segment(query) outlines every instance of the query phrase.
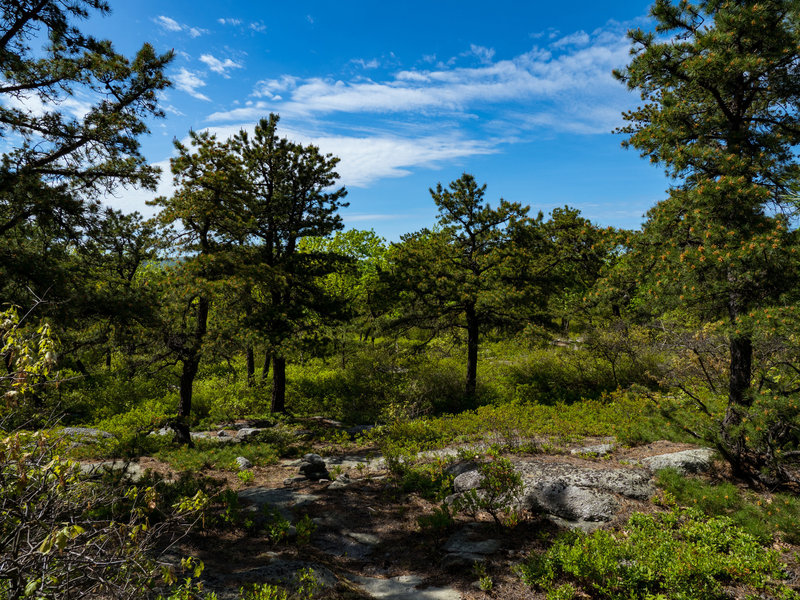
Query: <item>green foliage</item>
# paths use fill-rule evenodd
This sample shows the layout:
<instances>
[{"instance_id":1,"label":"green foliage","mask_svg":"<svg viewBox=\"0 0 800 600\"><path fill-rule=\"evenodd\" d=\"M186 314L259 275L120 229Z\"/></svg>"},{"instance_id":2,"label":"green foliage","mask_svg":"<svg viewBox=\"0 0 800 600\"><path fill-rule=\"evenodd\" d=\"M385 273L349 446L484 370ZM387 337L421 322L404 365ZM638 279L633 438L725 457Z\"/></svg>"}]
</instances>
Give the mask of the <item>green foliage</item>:
<instances>
[{"instance_id":1,"label":"green foliage","mask_svg":"<svg viewBox=\"0 0 800 600\"><path fill-rule=\"evenodd\" d=\"M657 484L681 505L694 507L709 516L721 515L729 517L732 522L763 543L769 543L775 536L793 544L800 542L800 502L794 494L759 494L740 488L729 482L709 483L697 478L683 476L675 470L663 470L658 473Z\"/></svg>"},{"instance_id":2,"label":"green foliage","mask_svg":"<svg viewBox=\"0 0 800 600\"><path fill-rule=\"evenodd\" d=\"M388 469L396 479L401 490L406 493L412 492L432 500L442 500L452 492L452 484L453 476L445 472L447 461L439 460L431 462L418 462L416 451L410 448L401 446L394 446L386 444L384 448L384 457Z\"/></svg>"},{"instance_id":3,"label":"green foliage","mask_svg":"<svg viewBox=\"0 0 800 600\"><path fill-rule=\"evenodd\" d=\"M45 322L36 327L22 321L15 306L0 312L0 359L5 363L5 373L0 376L0 390L3 394L3 403L0 407L0 417L17 421L16 425L20 425L26 420L34 416L33 409L41 407L41 399L38 395L45 384L50 383L51 375L56 362L57 341L53 335L49 324ZM36 398L31 406L31 397Z\"/></svg>"},{"instance_id":4,"label":"green foliage","mask_svg":"<svg viewBox=\"0 0 800 600\"><path fill-rule=\"evenodd\" d=\"M466 396L471 398L476 391L479 335L492 325L502 321L512 288L503 285L502 276L511 241L513 228L526 217L527 208L501 199L496 209L484 202L485 185L479 186L473 176L465 173L446 189L440 184L429 191L439 210L438 227L432 231L427 229L403 236L401 243L393 245L388 257L390 265L390 293L395 294L400 290L399 303L400 309L393 325L397 327L420 327L434 331L463 328L467 331Z\"/></svg>"},{"instance_id":5,"label":"green foliage","mask_svg":"<svg viewBox=\"0 0 800 600\"><path fill-rule=\"evenodd\" d=\"M222 469L234 471L238 469L235 459L241 455L257 466L265 466L277 463L278 455L274 447L263 443L242 443L236 444L205 441L201 439L197 441L194 448L182 448L166 447L155 453L155 457L166 462L177 471L200 471L204 469Z\"/></svg>"},{"instance_id":6,"label":"green foliage","mask_svg":"<svg viewBox=\"0 0 800 600\"><path fill-rule=\"evenodd\" d=\"M434 509L432 513L419 516L417 519L418 524L423 531L428 531L433 533L438 537L442 537L454 525L455 521L451 512L449 504L444 503Z\"/></svg>"},{"instance_id":7,"label":"green foliage","mask_svg":"<svg viewBox=\"0 0 800 600\"><path fill-rule=\"evenodd\" d=\"M295 524L296 532L296 542L299 546L308 544L314 531L316 530L316 525L312 519L306 514Z\"/></svg>"},{"instance_id":8,"label":"green foliage","mask_svg":"<svg viewBox=\"0 0 800 600\"><path fill-rule=\"evenodd\" d=\"M89 482L80 477L77 464L61 458L64 446L44 433L29 434L17 432L0 439L0 539L5 540L0 552L0 593L12 598L27 596L62 598L96 594L119 598L139 598L150 585L153 565L148 553L154 550L159 539L177 529L186 530L200 515L194 503L179 500L177 508L152 485L132 486L111 480Z\"/></svg>"},{"instance_id":9,"label":"green foliage","mask_svg":"<svg viewBox=\"0 0 800 600\"><path fill-rule=\"evenodd\" d=\"M780 581L786 579L786 570L777 551L763 547L756 538L745 532L726 517L709 518L695 510L673 508L670 512L651 514L634 514L621 532L599 530L591 534L572 533L562 537L544 553L531 555L527 562L518 567L518 573L526 584L546 590L549 598L569 597L570 589L559 584L571 585L592 597L620 600L667 598L678 600L707 600L728 598L727 585L741 586L780 598L800 598Z\"/></svg>"},{"instance_id":10,"label":"green foliage","mask_svg":"<svg viewBox=\"0 0 800 600\"><path fill-rule=\"evenodd\" d=\"M795 65L800 55L797 7L793 0L688 3L657 0L651 11L658 32L629 31L633 45L630 65L616 74L632 90L639 90L645 105L623 115L629 124L619 130L629 136L623 145L636 148L681 181L671 189L669 197L652 208L640 235L635 236L626 263L629 298L652 314L679 306L704 321L725 320L728 407L719 424L717 446L737 474L765 484L796 479L787 471L776 468L766 446L753 445L741 428L756 392L753 380L754 343L757 333L750 319L754 311L781 305L796 292L798 268L798 233L780 208L791 209L791 198L800 170L794 149L800 139L798 114L784 108L800 94ZM797 437L790 425L771 429L778 446Z\"/></svg>"},{"instance_id":11,"label":"green foliage","mask_svg":"<svg viewBox=\"0 0 800 600\"><path fill-rule=\"evenodd\" d=\"M459 495L453 502L453 511L458 512L463 512L475 519L481 511L490 514L497 525L514 524L518 522L519 505L523 490L522 478L508 459L495 456L491 460L480 465L478 471L481 477L479 488L467 490Z\"/></svg>"}]
</instances>

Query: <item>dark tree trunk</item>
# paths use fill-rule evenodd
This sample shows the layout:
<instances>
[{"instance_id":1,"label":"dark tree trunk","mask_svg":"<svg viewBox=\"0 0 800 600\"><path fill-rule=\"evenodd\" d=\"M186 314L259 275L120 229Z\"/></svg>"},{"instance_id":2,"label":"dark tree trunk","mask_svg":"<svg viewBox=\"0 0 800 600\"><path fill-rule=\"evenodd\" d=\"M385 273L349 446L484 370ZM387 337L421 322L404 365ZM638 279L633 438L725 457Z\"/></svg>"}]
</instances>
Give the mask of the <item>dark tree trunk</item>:
<instances>
[{"instance_id":1,"label":"dark tree trunk","mask_svg":"<svg viewBox=\"0 0 800 600\"><path fill-rule=\"evenodd\" d=\"M479 321L476 313L475 306L471 304L467 306L465 311L467 328L467 363L466 386L466 395L470 398L474 398L476 391L479 329Z\"/></svg>"},{"instance_id":2,"label":"dark tree trunk","mask_svg":"<svg viewBox=\"0 0 800 600\"><path fill-rule=\"evenodd\" d=\"M730 339L730 364L729 387L729 405L748 407L752 404L752 398L749 393L751 379L753 350L752 341L749 336L737 336Z\"/></svg>"},{"instance_id":3,"label":"dark tree trunk","mask_svg":"<svg viewBox=\"0 0 800 600\"><path fill-rule=\"evenodd\" d=\"M271 412L286 413L285 400L285 389L286 383L285 374L286 360L282 357L275 356L273 359L273 379L271 405Z\"/></svg>"},{"instance_id":4,"label":"dark tree trunk","mask_svg":"<svg viewBox=\"0 0 800 600\"><path fill-rule=\"evenodd\" d=\"M270 369L270 365L272 358L270 351L266 351L264 361L262 366L261 375L261 379L262 383L266 381L268 377Z\"/></svg>"},{"instance_id":5,"label":"dark tree trunk","mask_svg":"<svg viewBox=\"0 0 800 600\"><path fill-rule=\"evenodd\" d=\"M247 382L247 386L252 388L255 378L255 363L254 350L252 345L248 345L246 349L246 360Z\"/></svg>"},{"instance_id":6,"label":"dark tree trunk","mask_svg":"<svg viewBox=\"0 0 800 600\"><path fill-rule=\"evenodd\" d=\"M202 343L207 331L207 326L209 307L209 299L201 296L198 300L196 314L195 330L192 336L191 346L184 348L182 360L182 371L180 381L179 418L183 420L187 419L191 413L193 382L197 374L201 358Z\"/></svg>"},{"instance_id":7,"label":"dark tree trunk","mask_svg":"<svg viewBox=\"0 0 800 600\"><path fill-rule=\"evenodd\" d=\"M189 357L185 358L182 363L182 370L180 380L179 417L186 419L190 416L191 412L193 383L199 368L200 356L198 352Z\"/></svg>"}]
</instances>

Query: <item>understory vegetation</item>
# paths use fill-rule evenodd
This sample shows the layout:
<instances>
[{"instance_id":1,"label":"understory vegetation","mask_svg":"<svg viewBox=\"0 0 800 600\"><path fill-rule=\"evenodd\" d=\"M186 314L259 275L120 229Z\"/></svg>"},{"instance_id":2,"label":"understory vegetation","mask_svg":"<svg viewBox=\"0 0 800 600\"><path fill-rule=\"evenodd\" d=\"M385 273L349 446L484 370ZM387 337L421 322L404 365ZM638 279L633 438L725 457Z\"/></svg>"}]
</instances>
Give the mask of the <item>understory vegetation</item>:
<instances>
[{"instance_id":1,"label":"understory vegetation","mask_svg":"<svg viewBox=\"0 0 800 600\"><path fill-rule=\"evenodd\" d=\"M631 61L614 75L642 99L642 107L624 113L623 143L665 169L674 181L637 231L599 227L568 206L544 214L517 201L487 201L488 187L470 173L429 190L437 222L390 243L371 230L345 229L339 210L347 205L334 157L280 135L275 113L224 140L204 130L175 143L172 196L154 197L159 174L140 152L137 140L163 112L158 106L172 54L157 55L148 43L130 58L80 31L81 19L109 8L98 0L0 2L0 56L4 84L0 86L0 367L0 598L215 598L203 588L203 563L193 556L173 557L182 540L234 535L300 554L317 525L307 514L292 525L276 507L244 509L237 494L279 462L311 452L381 454L389 477L374 497L402 514L417 500L419 535L438 539L466 520L489 521L504 535L538 518L517 505L523 484L509 456L565 452L569 445L612 440L625 450L663 440L714 448L718 470L706 479L660 472L657 502L614 528L562 535L542 526L513 571L527 591L552 600L576 598L643 599L798 598L796 568L800 531L800 234L797 209L800 186L800 5L789 0L688 3L657 0L651 10L655 31L631 30ZM241 599L306 599L322 593L314 574L300 569L290 583L240 589ZM99 200L122 185L153 191L154 219L105 208ZM460 447L462 461L474 460L484 485L453 500L452 459L427 451ZM97 474L80 463L110 458L158 466L133 482L113 468ZM474 572L481 593L497 594L495 566L477 563ZM79 90L87 111L77 116L60 105ZM244 429L257 430L235 446L218 442Z\"/></svg>"}]
</instances>

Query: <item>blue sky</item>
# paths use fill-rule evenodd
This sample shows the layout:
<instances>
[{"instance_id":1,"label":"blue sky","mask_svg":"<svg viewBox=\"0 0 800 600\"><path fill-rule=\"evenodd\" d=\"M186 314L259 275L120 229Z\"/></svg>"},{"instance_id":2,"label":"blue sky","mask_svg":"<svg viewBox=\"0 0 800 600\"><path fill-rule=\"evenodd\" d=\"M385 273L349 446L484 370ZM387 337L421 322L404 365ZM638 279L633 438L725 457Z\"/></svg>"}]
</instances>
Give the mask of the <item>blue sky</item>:
<instances>
[{"instance_id":1,"label":"blue sky","mask_svg":"<svg viewBox=\"0 0 800 600\"><path fill-rule=\"evenodd\" d=\"M151 123L152 133L141 141L148 161L167 167L174 139L184 139L190 129L211 129L223 137L247 127L272 111L281 115L281 133L295 140L314 144L342 159L338 170L349 192L350 207L341 212L347 227L372 228L388 239L434 224L436 211L427 189L439 182L448 183L466 171L487 184L487 199L494 204L500 196L545 212L568 203L598 224L637 228L645 211L663 196L668 183L661 171L633 152L620 149L621 136L610 132L621 123L621 112L637 105L638 98L613 79L610 70L627 64L629 45L624 33L633 26L649 27L647 1L557 3L467 0L390 3L343 1L277 2L185 0L124 2L112 0L112 15L91 20L86 27L96 35L113 40L118 50L131 54L146 40L162 52L173 48L177 56L167 72L175 85L161 97L167 118ZM122 190L108 202L120 208L153 214L143 202L154 194ZM169 193L171 177L166 172L160 193Z\"/></svg>"}]
</instances>

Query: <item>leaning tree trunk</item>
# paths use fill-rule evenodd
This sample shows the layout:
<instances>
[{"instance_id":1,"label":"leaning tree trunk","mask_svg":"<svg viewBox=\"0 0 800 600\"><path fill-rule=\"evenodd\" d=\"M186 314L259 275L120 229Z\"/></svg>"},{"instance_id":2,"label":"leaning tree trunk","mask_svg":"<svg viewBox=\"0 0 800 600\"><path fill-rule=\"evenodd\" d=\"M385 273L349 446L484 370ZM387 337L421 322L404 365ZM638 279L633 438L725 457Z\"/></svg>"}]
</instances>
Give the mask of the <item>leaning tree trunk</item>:
<instances>
[{"instance_id":1,"label":"leaning tree trunk","mask_svg":"<svg viewBox=\"0 0 800 600\"><path fill-rule=\"evenodd\" d=\"M467 328L467 362L466 385L466 394L469 399L474 399L476 391L478 350L479 323L474 304L469 304L466 308L465 312Z\"/></svg>"},{"instance_id":2,"label":"leaning tree trunk","mask_svg":"<svg viewBox=\"0 0 800 600\"><path fill-rule=\"evenodd\" d=\"M284 357L275 356L273 359L273 379L271 405L271 411L275 412L286 413L285 401L286 379L285 373L286 361Z\"/></svg>"}]
</instances>

